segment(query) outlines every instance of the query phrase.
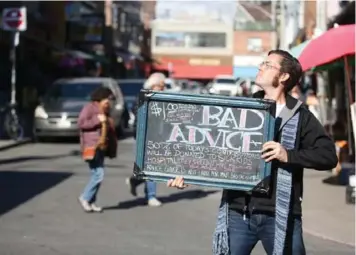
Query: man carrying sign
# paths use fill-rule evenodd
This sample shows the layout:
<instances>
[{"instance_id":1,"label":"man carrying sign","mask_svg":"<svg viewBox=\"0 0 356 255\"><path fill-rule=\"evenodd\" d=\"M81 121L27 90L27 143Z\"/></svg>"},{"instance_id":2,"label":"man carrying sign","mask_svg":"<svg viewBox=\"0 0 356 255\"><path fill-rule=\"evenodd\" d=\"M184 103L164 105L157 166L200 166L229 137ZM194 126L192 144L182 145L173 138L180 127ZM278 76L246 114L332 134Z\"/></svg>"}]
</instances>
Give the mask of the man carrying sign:
<instances>
[{"instance_id":1,"label":"man carrying sign","mask_svg":"<svg viewBox=\"0 0 356 255\"><path fill-rule=\"evenodd\" d=\"M269 51L267 59L260 64L255 83L263 90L254 94L253 97L275 100L276 104L275 114L276 118L276 130L274 140L266 143L262 146L262 158L267 162L272 161L272 167L271 176L264 181L268 182L270 188L266 194L254 192L249 193L240 191L224 190L219 210L218 218L213 241L213 255L249 255L256 244L260 240L267 254L280 255L286 254L305 255L305 250L302 233L302 211L301 204L303 192L303 168L309 168L320 170L328 170L334 168L337 164L337 158L334 144L328 136L320 123L304 104L287 93L300 81L302 70L300 63L286 51L278 50ZM170 187L185 188L183 177L178 177L173 180L168 181L167 185Z\"/></svg>"}]
</instances>

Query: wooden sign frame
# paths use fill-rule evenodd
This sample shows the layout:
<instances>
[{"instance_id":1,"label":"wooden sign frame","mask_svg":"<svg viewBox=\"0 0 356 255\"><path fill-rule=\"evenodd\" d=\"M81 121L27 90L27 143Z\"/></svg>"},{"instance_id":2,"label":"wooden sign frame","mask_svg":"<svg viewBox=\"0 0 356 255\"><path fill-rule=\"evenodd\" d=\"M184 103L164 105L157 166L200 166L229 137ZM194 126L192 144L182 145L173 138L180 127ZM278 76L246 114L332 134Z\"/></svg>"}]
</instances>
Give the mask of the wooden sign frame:
<instances>
[{"instance_id":1,"label":"wooden sign frame","mask_svg":"<svg viewBox=\"0 0 356 255\"><path fill-rule=\"evenodd\" d=\"M172 103L207 105L218 106L232 107L248 109L262 110L266 111L263 131L264 143L273 139L274 135L275 119L271 112L272 107L275 107L275 102L271 100L237 97L232 97L213 95L207 95L160 92L147 90L141 90L139 97L137 112L136 151L136 158L133 172L136 177L141 179L164 182L177 176L176 174L172 174L148 171L144 168L145 160L146 139L149 104L152 101ZM207 177L188 175L184 176L185 183L189 184L236 190L249 191L266 192L267 187L264 181L271 173L271 163L267 163L261 158L259 166L259 171L254 181L233 180Z\"/></svg>"}]
</instances>

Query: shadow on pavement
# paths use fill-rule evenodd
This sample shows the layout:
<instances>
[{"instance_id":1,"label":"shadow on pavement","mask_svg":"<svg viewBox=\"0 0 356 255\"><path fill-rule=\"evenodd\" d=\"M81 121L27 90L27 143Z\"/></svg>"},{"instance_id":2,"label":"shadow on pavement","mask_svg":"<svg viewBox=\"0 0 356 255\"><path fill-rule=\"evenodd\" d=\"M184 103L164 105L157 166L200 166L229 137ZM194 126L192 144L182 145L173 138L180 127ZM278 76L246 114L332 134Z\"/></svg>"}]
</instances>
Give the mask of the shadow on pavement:
<instances>
[{"instance_id":1,"label":"shadow on pavement","mask_svg":"<svg viewBox=\"0 0 356 255\"><path fill-rule=\"evenodd\" d=\"M41 193L65 180L71 176L71 173L61 172L33 172L25 171L27 172L15 171L0 171L0 216L6 213L29 200Z\"/></svg>"},{"instance_id":2,"label":"shadow on pavement","mask_svg":"<svg viewBox=\"0 0 356 255\"><path fill-rule=\"evenodd\" d=\"M180 192L175 193L167 196L159 197L157 198L164 204L165 204L177 202L180 200L188 199L190 200L203 198L215 193L219 191L217 190L212 190L208 191L200 190L196 189L198 190L192 190ZM135 207L146 206L147 202L145 198L136 198L138 199L128 200L130 201L119 202L119 204L115 206L104 207L103 209L107 210L130 209Z\"/></svg>"},{"instance_id":3,"label":"shadow on pavement","mask_svg":"<svg viewBox=\"0 0 356 255\"><path fill-rule=\"evenodd\" d=\"M79 151L74 150L66 154L57 155L43 156L29 156L13 157L6 159L0 159L0 165L8 164L25 162L35 160L48 160L61 158L71 156L77 156L79 155Z\"/></svg>"}]
</instances>

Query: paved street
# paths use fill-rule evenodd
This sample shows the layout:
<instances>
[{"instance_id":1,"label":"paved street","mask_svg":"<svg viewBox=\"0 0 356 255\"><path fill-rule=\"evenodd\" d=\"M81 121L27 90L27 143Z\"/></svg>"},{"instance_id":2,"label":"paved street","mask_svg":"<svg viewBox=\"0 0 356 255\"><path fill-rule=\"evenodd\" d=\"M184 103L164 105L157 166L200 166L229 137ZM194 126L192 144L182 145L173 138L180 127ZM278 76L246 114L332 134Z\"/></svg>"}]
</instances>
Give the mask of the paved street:
<instances>
[{"instance_id":1,"label":"paved street","mask_svg":"<svg viewBox=\"0 0 356 255\"><path fill-rule=\"evenodd\" d=\"M130 174L132 168L134 143L131 138L119 142L119 158L108 162L105 179L97 202L108 208L103 214L85 214L78 205L77 198L88 179L88 169L78 155L78 145L74 143L61 143L29 144L0 152L0 255L99 255L136 255L140 254L151 255L176 255L184 254L205 255L210 254L211 238L220 196L220 191L195 187L182 191L166 188L164 184L160 184L158 192L165 206L159 208L149 208L143 205L143 200L133 198L128 191L124 181ZM354 206L344 204L344 187L323 184L321 180L327 177L329 173L321 173L307 170L305 180L304 223L307 254L324 255L354 255L354 247L345 243L353 244L355 220L353 212ZM264 254L263 250L259 244L253 255Z\"/></svg>"}]
</instances>

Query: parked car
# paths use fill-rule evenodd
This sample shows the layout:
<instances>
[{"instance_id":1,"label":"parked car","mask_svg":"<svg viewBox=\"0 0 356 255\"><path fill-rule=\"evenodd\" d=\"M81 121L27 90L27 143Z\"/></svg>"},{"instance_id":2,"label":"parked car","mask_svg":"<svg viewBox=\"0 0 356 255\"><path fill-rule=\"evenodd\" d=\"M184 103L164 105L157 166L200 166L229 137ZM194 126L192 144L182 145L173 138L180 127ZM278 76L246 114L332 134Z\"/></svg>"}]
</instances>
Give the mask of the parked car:
<instances>
[{"instance_id":1,"label":"parked car","mask_svg":"<svg viewBox=\"0 0 356 255\"><path fill-rule=\"evenodd\" d=\"M135 115L133 112L133 107L134 107L136 103L137 97L144 84L146 80L144 79L121 79L117 81L122 91L125 103L125 108L124 112L125 120L125 122L127 117L127 125L128 127L132 127L134 123L135 119Z\"/></svg>"},{"instance_id":2,"label":"parked car","mask_svg":"<svg viewBox=\"0 0 356 255\"><path fill-rule=\"evenodd\" d=\"M242 93L242 88L238 85L236 80L233 76L227 75L217 75L211 83L211 85L209 84L210 90L209 88L209 93L213 94L217 94L229 96L234 96L241 95Z\"/></svg>"},{"instance_id":3,"label":"parked car","mask_svg":"<svg viewBox=\"0 0 356 255\"><path fill-rule=\"evenodd\" d=\"M76 78L60 79L54 82L49 88L45 94L40 103L35 110L34 115L35 119L34 124L34 136L39 139L46 137L77 137L79 134L79 129L77 125L77 122L79 114L84 105L90 101L91 93L97 88L101 86L107 87L111 89L115 97L112 102L111 113L115 125L119 133L124 133L124 123L122 120L124 109L124 99L121 90L116 81L110 78L96 77L83 77L81 78Z\"/></svg>"}]
</instances>

